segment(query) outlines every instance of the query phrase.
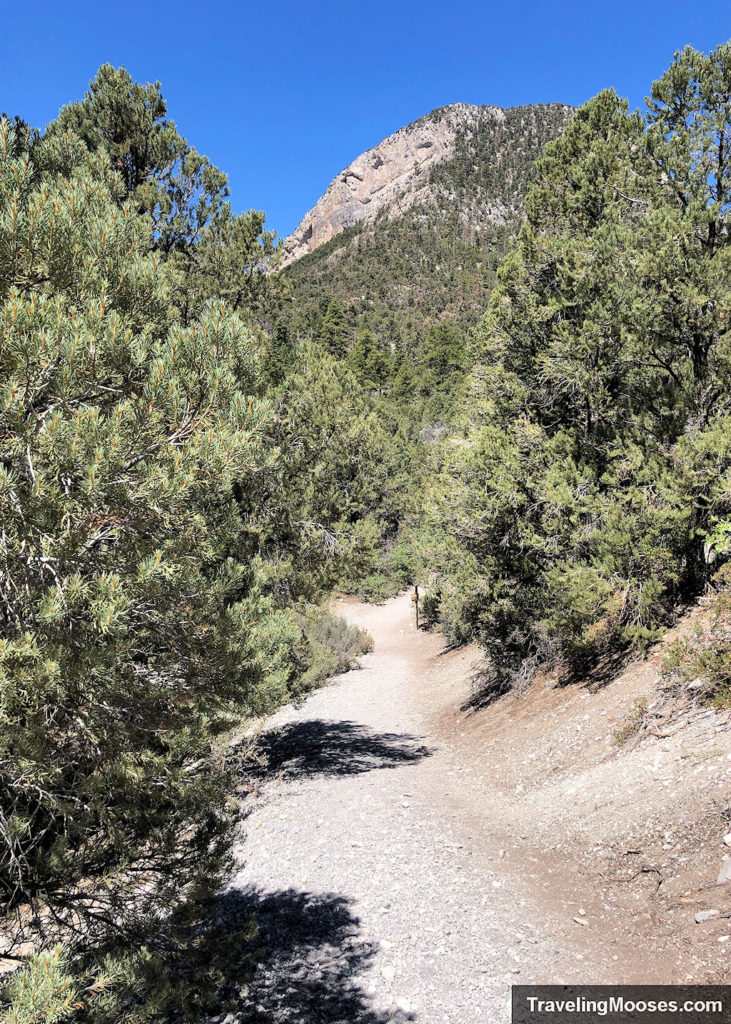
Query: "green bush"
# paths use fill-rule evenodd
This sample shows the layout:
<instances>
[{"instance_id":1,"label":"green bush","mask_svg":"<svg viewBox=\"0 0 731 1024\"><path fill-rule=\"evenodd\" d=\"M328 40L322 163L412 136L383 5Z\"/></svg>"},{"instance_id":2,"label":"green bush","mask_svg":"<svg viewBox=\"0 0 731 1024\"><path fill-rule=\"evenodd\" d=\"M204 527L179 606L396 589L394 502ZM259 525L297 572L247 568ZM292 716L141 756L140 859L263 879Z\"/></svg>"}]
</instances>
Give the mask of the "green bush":
<instances>
[{"instance_id":1,"label":"green bush","mask_svg":"<svg viewBox=\"0 0 731 1024\"><path fill-rule=\"evenodd\" d=\"M348 623L345 619L319 607L308 607L297 613L303 640L302 662L304 669L298 676L297 693L303 693L332 676L356 667L358 657L372 650L372 638L363 630Z\"/></svg>"},{"instance_id":2,"label":"green bush","mask_svg":"<svg viewBox=\"0 0 731 1024\"><path fill-rule=\"evenodd\" d=\"M715 591L709 610L709 618L706 624L695 629L689 637L677 641L671 645L663 660L663 677L673 690L679 691L682 687L695 700L720 708L731 708L731 564L727 564L714 576L713 583Z\"/></svg>"},{"instance_id":3,"label":"green bush","mask_svg":"<svg viewBox=\"0 0 731 1024\"><path fill-rule=\"evenodd\" d=\"M0 516L3 521L0 660L0 892L6 909L37 900L103 920L108 911L91 908L72 890L84 877L141 860L169 894L208 849L215 864L217 833L225 831L219 809L220 772L213 767L190 773L185 766L204 755L214 719L232 707L266 707L269 678L255 642L268 606L257 591L257 567L240 557L240 522L232 488L268 468L273 457L261 439L269 409L250 395L257 370L253 340L239 319L214 303L201 321L185 329L170 321L158 260L150 254L147 225L118 194L118 182L104 154L91 155L70 135L59 135L20 155L13 126L0 122ZM178 858L181 878L162 868L188 821L196 821Z\"/></svg>"},{"instance_id":4,"label":"green bush","mask_svg":"<svg viewBox=\"0 0 731 1024\"><path fill-rule=\"evenodd\" d=\"M613 734L614 740L618 747L622 747L634 736L640 731L646 718L648 707L648 702L646 698L640 698L635 702L630 710L627 714L623 723Z\"/></svg>"}]
</instances>

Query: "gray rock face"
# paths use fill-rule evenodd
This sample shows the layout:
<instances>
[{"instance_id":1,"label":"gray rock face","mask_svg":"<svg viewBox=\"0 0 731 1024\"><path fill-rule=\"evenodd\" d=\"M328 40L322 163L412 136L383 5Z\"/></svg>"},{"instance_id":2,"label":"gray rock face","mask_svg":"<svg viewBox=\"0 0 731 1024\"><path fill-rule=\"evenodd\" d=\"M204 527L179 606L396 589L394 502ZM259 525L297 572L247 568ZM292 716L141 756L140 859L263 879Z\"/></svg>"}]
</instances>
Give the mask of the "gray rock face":
<instances>
[{"instance_id":1,"label":"gray rock face","mask_svg":"<svg viewBox=\"0 0 731 1024\"><path fill-rule=\"evenodd\" d=\"M284 242L284 266L312 251L346 229L361 221L372 222L384 209L390 218L429 198L432 191L429 180L429 169L453 156L457 131L472 131L480 123L491 122L497 125L505 120L504 109L494 106L478 106L458 103L444 108L401 129L361 155L335 178L317 204L307 213L291 236ZM496 223L501 223L501 210L495 209L492 216Z\"/></svg>"}]
</instances>

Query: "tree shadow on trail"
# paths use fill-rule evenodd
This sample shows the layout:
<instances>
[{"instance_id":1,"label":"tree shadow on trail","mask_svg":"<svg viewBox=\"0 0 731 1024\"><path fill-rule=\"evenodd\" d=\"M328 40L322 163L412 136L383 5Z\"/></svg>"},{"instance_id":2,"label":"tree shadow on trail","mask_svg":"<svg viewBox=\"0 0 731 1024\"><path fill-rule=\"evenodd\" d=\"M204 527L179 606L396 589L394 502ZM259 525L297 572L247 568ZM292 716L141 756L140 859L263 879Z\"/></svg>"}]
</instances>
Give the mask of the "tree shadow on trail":
<instances>
[{"instance_id":1,"label":"tree shadow on trail","mask_svg":"<svg viewBox=\"0 0 731 1024\"><path fill-rule=\"evenodd\" d=\"M251 886L229 889L200 908L193 919L186 917L185 908L147 946L154 954L143 962L148 974L137 978L125 1004L145 1006L161 1024L334 1024L406 1024L414 1015L377 1009L363 987L364 975L371 969L380 944L364 937L350 900L338 894L288 890L265 892Z\"/></svg>"},{"instance_id":2,"label":"tree shadow on trail","mask_svg":"<svg viewBox=\"0 0 731 1024\"><path fill-rule=\"evenodd\" d=\"M500 679L494 671L483 665L474 670L470 678L470 696L460 705L460 711L468 717L488 708L511 692L511 686L504 679Z\"/></svg>"},{"instance_id":3,"label":"tree shadow on trail","mask_svg":"<svg viewBox=\"0 0 731 1024\"><path fill-rule=\"evenodd\" d=\"M558 675L557 684L561 688L579 685L594 692L598 691L613 681L624 669L632 659L632 651L625 646L618 645L598 653L592 652L584 658L576 658L562 668Z\"/></svg>"},{"instance_id":4,"label":"tree shadow on trail","mask_svg":"<svg viewBox=\"0 0 731 1024\"><path fill-rule=\"evenodd\" d=\"M317 776L342 776L359 774L376 769L393 768L417 762L431 755L433 751L412 734L377 733L356 722L313 719L289 724L266 733L258 740L255 756L246 763L243 770L247 776L262 778L276 774L287 779L299 779Z\"/></svg>"},{"instance_id":5,"label":"tree shadow on trail","mask_svg":"<svg viewBox=\"0 0 731 1024\"><path fill-rule=\"evenodd\" d=\"M547 667L541 665L537 658L529 658L511 676L502 676L488 664L481 665L472 674L470 680L470 695L459 708L467 717L487 709L509 694L518 699L526 694L540 670L547 671ZM589 651L582 657L577 656L554 669L556 675L550 685L560 688L578 686L596 692L611 682L626 666L631 659L632 653L628 648L617 645L599 652Z\"/></svg>"},{"instance_id":6,"label":"tree shadow on trail","mask_svg":"<svg viewBox=\"0 0 731 1024\"><path fill-rule=\"evenodd\" d=\"M316 894L291 890L266 894L246 889L230 891L224 898L223 914L251 915L257 924L258 934L253 944L255 972L239 1005L237 1019L256 1024L356 1024L384 1024L405 1018L382 1013L373 1008L361 986L361 976L371 964L379 944L362 939L359 919L353 915L349 899L333 894Z\"/></svg>"}]
</instances>

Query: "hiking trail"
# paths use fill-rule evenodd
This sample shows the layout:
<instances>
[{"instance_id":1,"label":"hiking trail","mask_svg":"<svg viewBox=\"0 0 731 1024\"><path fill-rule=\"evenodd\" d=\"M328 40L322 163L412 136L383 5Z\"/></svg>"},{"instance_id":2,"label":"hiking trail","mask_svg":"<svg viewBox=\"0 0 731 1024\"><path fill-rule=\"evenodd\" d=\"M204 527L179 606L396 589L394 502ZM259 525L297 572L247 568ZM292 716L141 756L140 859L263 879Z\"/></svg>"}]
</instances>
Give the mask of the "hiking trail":
<instances>
[{"instance_id":1,"label":"hiking trail","mask_svg":"<svg viewBox=\"0 0 731 1024\"><path fill-rule=\"evenodd\" d=\"M628 754L621 766L606 727L602 736L585 736L598 720L605 726L625 691L531 696L503 711L498 705L470 714L470 680L480 665L474 648L445 651L443 636L416 630L409 594L376 606L341 601L338 612L373 635L374 651L361 659L361 668L338 677L297 706L287 706L267 722L260 743L269 763L260 794L250 802L230 893L242 894L259 918L259 967L246 991L246 1007L216 1021L295 1024L375 1024L411 1020L427 1024L501 1024L510 1020L510 986L519 983L675 982L692 977L678 972L694 962L673 929L650 912L655 875L610 885L622 865L619 853L639 868L646 861L625 845L622 815L638 801L631 788L632 773L645 773L647 754ZM559 763L568 750L576 762L556 775L541 765L550 756ZM619 781L599 826L593 823L616 770ZM728 784L731 760L722 757L719 796ZM544 737L544 747L533 745L532 733Z\"/></svg>"}]
</instances>

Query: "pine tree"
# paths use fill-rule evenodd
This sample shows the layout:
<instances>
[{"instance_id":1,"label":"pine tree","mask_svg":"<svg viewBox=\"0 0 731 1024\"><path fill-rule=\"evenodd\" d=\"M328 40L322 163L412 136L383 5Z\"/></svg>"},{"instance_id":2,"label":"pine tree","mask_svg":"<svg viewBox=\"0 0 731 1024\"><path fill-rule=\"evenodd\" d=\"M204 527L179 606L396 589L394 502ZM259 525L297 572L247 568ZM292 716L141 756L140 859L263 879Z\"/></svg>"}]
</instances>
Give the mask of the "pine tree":
<instances>
[{"instance_id":1,"label":"pine tree","mask_svg":"<svg viewBox=\"0 0 731 1024\"><path fill-rule=\"evenodd\" d=\"M413 400L416 392L416 379L412 365L406 353L402 350L398 354L394 362L392 378L391 397L400 402L409 402Z\"/></svg>"},{"instance_id":2,"label":"pine tree","mask_svg":"<svg viewBox=\"0 0 731 1024\"><path fill-rule=\"evenodd\" d=\"M13 126L0 121L0 329L0 508L4 537L0 555L0 799L6 827L0 840L0 890L5 908L44 900L63 915L84 909L72 896L79 881L142 858L159 883L146 892L160 907L194 877L214 872L225 852L226 817L221 808L221 772L207 761L193 774L185 766L207 752L210 723L233 705L259 707L267 701L266 643L260 624L263 609L255 566L242 559L240 521L232 491L273 462L263 437L268 407L250 396L256 383L255 342L239 320L219 305L210 305L201 321L185 329L172 319L158 256L150 254L148 226L128 200L105 152L90 153L69 133L54 135L19 157ZM97 920L120 913L130 882L122 873L99 888Z\"/></svg>"},{"instance_id":3,"label":"pine tree","mask_svg":"<svg viewBox=\"0 0 731 1024\"><path fill-rule=\"evenodd\" d=\"M731 50L724 46L706 56L687 48L653 89L646 121L609 90L584 105L538 164L518 247L504 262L481 335L483 365L472 373L461 418L466 444L442 449L443 474L435 485L429 515L442 598L442 615L455 637L475 636L484 644L502 678L520 678L541 662L563 660L579 666L612 644L645 644L655 637L679 599L702 589L723 546L729 511L731 362L726 341L731 298L725 273L730 182L724 141L731 132L726 98Z\"/></svg>"},{"instance_id":4,"label":"pine tree","mask_svg":"<svg viewBox=\"0 0 731 1024\"><path fill-rule=\"evenodd\" d=\"M294 352L287 325L280 320L276 324L269 340L264 372L269 386L275 388L281 384L294 367Z\"/></svg>"},{"instance_id":5,"label":"pine tree","mask_svg":"<svg viewBox=\"0 0 731 1024\"><path fill-rule=\"evenodd\" d=\"M47 130L49 137L72 131L92 152L105 151L125 185L122 198L133 202L138 212L151 216L153 246L166 256L173 295L185 323L195 318L209 299L224 299L236 311L259 310L277 291L277 279L268 272L277 260L273 234L264 230L264 213L253 210L235 216L230 208L228 176L190 145L167 115L167 106L159 82L143 84L135 82L124 67L116 69L108 64L101 67L82 100L65 106Z\"/></svg>"},{"instance_id":6,"label":"pine tree","mask_svg":"<svg viewBox=\"0 0 731 1024\"><path fill-rule=\"evenodd\" d=\"M464 341L458 328L447 322L441 322L432 327L428 333L423 345L421 360L425 372L422 387L423 393L430 393L437 389L448 391L456 376L465 370L465 356Z\"/></svg>"},{"instance_id":7,"label":"pine tree","mask_svg":"<svg viewBox=\"0 0 731 1024\"><path fill-rule=\"evenodd\" d=\"M376 337L368 328L361 328L358 332L356 342L349 355L349 362L357 378L367 390L373 386L371 379L371 365L373 356L378 344Z\"/></svg>"},{"instance_id":8,"label":"pine tree","mask_svg":"<svg viewBox=\"0 0 731 1024\"><path fill-rule=\"evenodd\" d=\"M361 328L358 334L356 343L351 350L349 360L353 371L365 390L379 392L383 390L389 378L391 367L389 357L380 346L377 337L367 328Z\"/></svg>"},{"instance_id":9,"label":"pine tree","mask_svg":"<svg viewBox=\"0 0 731 1024\"><path fill-rule=\"evenodd\" d=\"M329 303L323 318L318 338L329 353L338 358L344 358L347 353L349 340L349 334L347 320L342 306L337 299L332 299Z\"/></svg>"},{"instance_id":10,"label":"pine tree","mask_svg":"<svg viewBox=\"0 0 731 1024\"><path fill-rule=\"evenodd\" d=\"M0 1003L14 1021L63 1019L92 1000L106 1021L149 999L142 1017L185 1009L186 984L169 962L189 941L189 917L217 887L231 847L230 771L211 749L214 735L242 715L261 714L318 682L362 648L362 636L331 633L332 619L315 605L333 584L352 586L370 570L400 521L405 459L345 363L316 345L295 345L281 321L268 339L250 324L263 309L270 254L259 213L231 217L223 179L176 134L157 86L138 86L122 71L104 68L86 98L41 134L0 118L0 588L0 892L5 912L15 910L19 943L36 930L39 951L0 993ZM328 302L333 347L347 351L347 325L342 308ZM69 923L83 940L56 954L43 947ZM114 943L139 946L145 933L157 952L114 955ZM384 371L375 351L371 371L379 382ZM94 940L103 939L103 963L95 962Z\"/></svg>"},{"instance_id":11,"label":"pine tree","mask_svg":"<svg viewBox=\"0 0 731 1024\"><path fill-rule=\"evenodd\" d=\"M268 560L272 593L291 598L315 599L344 578L355 580L373 568L384 534L398 523L402 469L397 448L384 431L361 384L344 361L338 360L314 343L302 343L295 366L276 393L277 415L272 425L271 443L280 453L271 473L259 475L255 484L237 494L244 526L256 538L258 555Z\"/></svg>"}]
</instances>

